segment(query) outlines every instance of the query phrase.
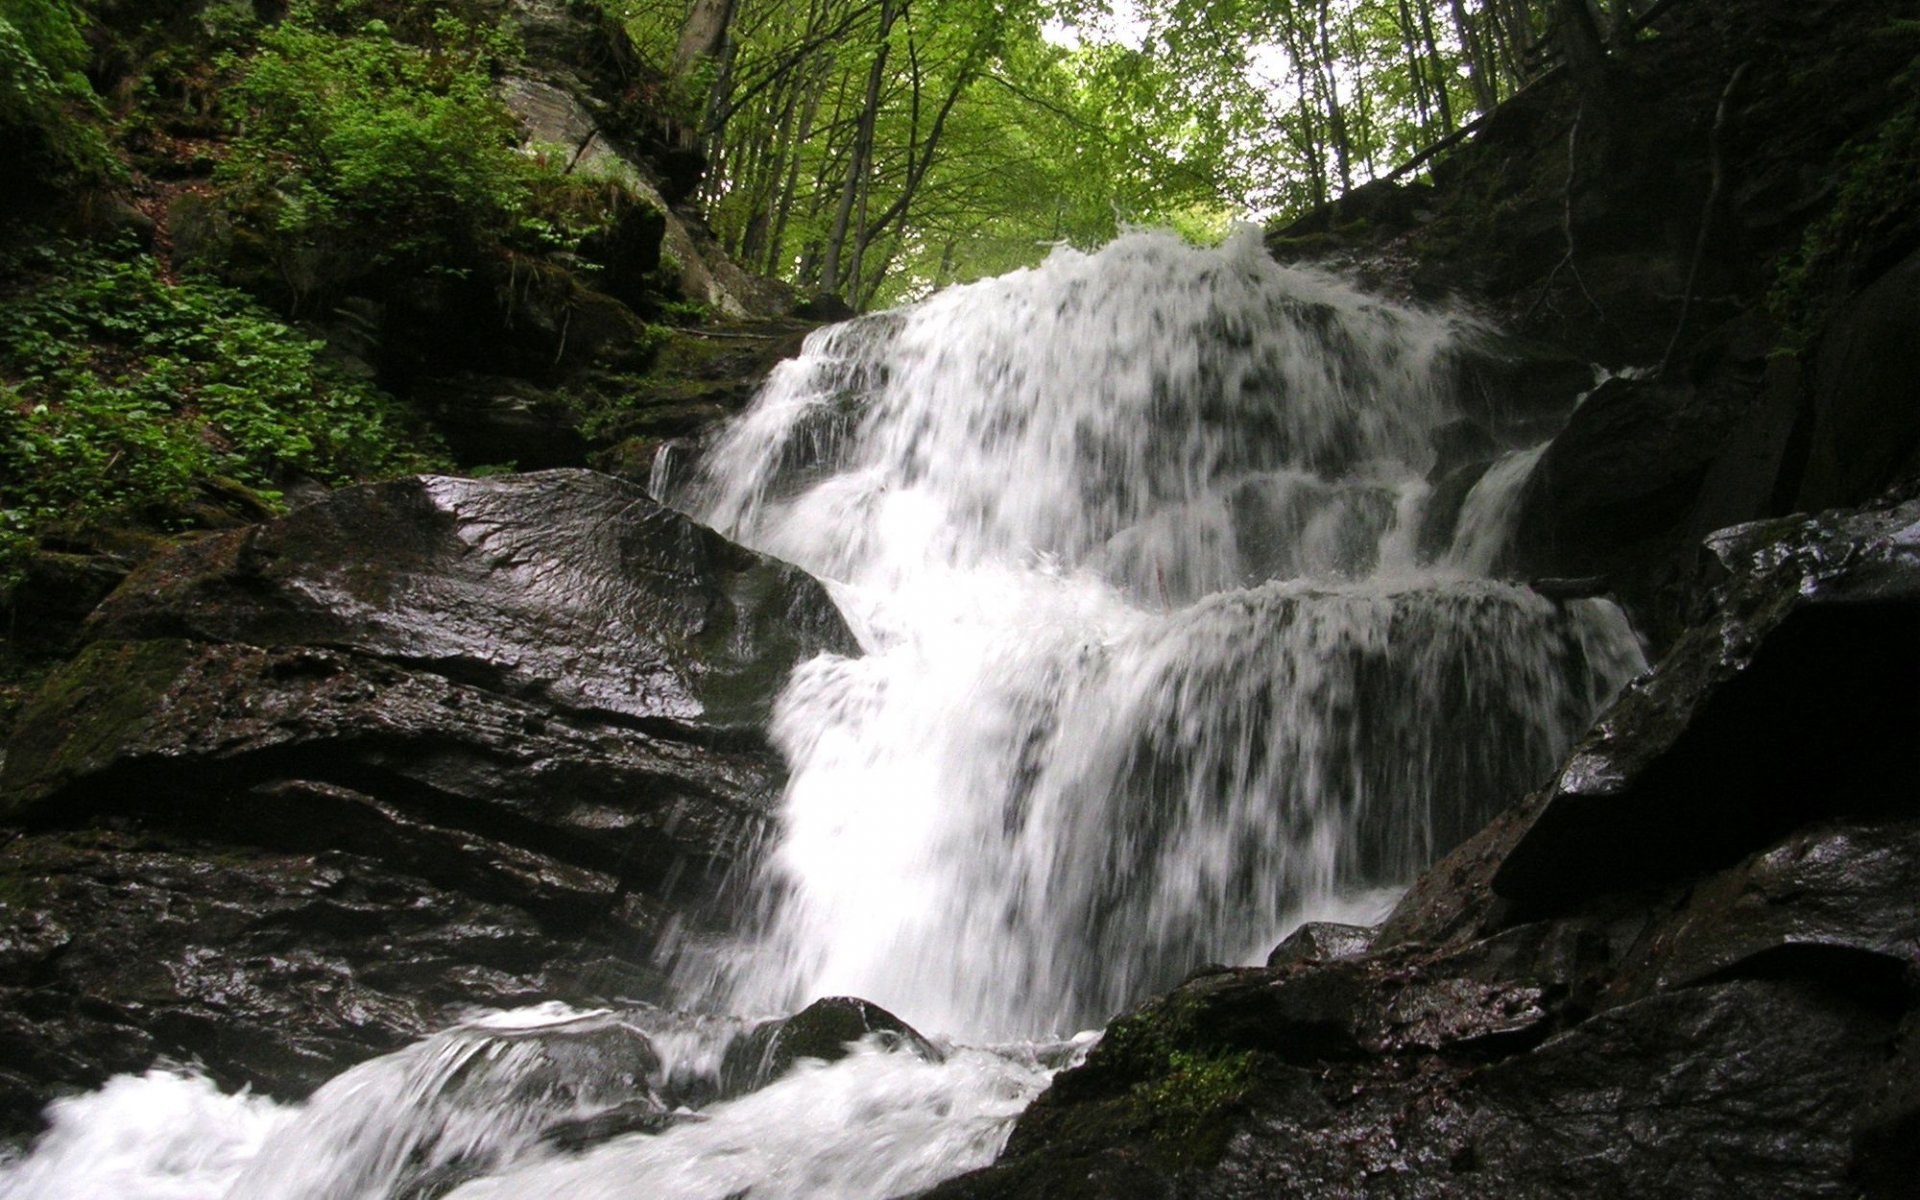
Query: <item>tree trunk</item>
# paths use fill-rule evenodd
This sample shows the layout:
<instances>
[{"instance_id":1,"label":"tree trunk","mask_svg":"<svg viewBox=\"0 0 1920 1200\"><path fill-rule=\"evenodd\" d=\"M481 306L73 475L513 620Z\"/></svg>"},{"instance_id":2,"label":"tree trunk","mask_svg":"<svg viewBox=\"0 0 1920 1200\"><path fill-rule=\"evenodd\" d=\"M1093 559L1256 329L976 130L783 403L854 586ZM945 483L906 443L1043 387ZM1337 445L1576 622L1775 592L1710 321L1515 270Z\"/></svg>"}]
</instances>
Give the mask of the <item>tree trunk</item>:
<instances>
[{"instance_id":1,"label":"tree trunk","mask_svg":"<svg viewBox=\"0 0 1920 1200\"><path fill-rule=\"evenodd\" d=\"M899 13L895 0L888 0L882 6L874 59L869 73L864 101L832 225L828 234L822 262L820 286L823 291L834 294L842 285L841 262L856 204L863 192L871 161L875 126L885 74L891 28Z\"/></svg>"},{"instance_id":2,"label":"tree trunk","mask_svg":"<svg viewBox=\"0 0 1920 1200\"><path fill-rule=\"evenodd\" d=\"M1608 108L1609 88L1605 47L1587 0L1555 0L1556 30L1559 45L1585 109L1590 117L1606 118Z\"/></svg>"},{"instance_id":3,"label":"tree trunk","mask_svg":"<svg viewBox=\"0 0 1920 1200\"><path fill-rule=\"evenodd\" d=\"M678 126L677 139L683 149L695 148L707 132L708 116L713 108L719 76L717 71L712 78L702 78L708 65L719 60L727 44L727 35L734 9L734 0L693 0L676 45L671 74L672 91L677 102L674 123Z\"/></svg>"},{"instance_id":4,"label":"tree trunk","mask_svg":"<svg viewBox=\"0 0 1920 1200\"><path fill-rule=\"evenodd\" d=\"M717 57L724 46L734 7L734 0L695 0L682 26L673 61L673 78L677 81L689 79L704 60Z\"/></svg>"}]
</instances>

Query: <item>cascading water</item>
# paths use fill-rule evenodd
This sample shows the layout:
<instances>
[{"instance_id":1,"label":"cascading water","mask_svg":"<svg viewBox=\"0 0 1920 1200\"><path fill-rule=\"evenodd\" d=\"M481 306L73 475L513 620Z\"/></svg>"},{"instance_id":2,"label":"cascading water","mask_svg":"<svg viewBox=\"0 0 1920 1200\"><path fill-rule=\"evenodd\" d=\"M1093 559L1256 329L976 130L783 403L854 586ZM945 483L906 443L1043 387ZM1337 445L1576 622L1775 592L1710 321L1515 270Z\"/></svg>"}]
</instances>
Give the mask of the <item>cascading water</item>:
<instances>
[{"instance_id":1,"label":"cascading water","mask_svg":"<svg viewBox=\"0 0 1920 1200\"><path fill-rule=\"evenodd\" d=\"M1255 959L1300 915L1363 912L1544 773L1600 703L1642 663L1617 609L1595 601L1559 607L1522 588L1481 578L1503 539L1494 503L1524 476L1525 454L1495 466L1467 506L1456 551L1425 567L1414 556L1438 429L1459 415L1465 323L1371 301L1326 276L1276 266L1249 233L1219 251L1137 233L1092 256L1060 250L1043 266L819 334L710 453L679 501L715 527L836 582L868 653L809 664L781 698L774 731L795 775L763 891L770 903L760 938L689 964L710 998L746 1010L784 1010L819 993L863 994L957 1035L992 1036L1083 1028L1207 961Z\"/></svg>"},{"instance_id":2,"label":"cascading water","mask_svg":"<svg viewBox=\"0 0 1920 1200\"><path fill-rule=\"evenodd\" d=\"M1095 255L1059 249L1040 267L816 333L685 480L661 470L656 489L719 529L826 578L866 651L807 663L779 697L773 733L792 768L778 835L750 882L759 907L728 942L679 947L681 1005L712 1013L784 1013L821 994L860 994L951 1040L925 1056L868 1047L693 1114L681 1107L719 1091L747 1020L544 1011L469 1025L344 1074L301 1107L220 1095L205 1081L161 1073L65 1102L36 1153L0 1171L0 1196L240 1197L527 1196L894 1196L988 1160L1015 1114L1083 1043L1012 1043L1085 1029L1207 961L1255 961L1300 918L1374 916L1421 866L1547 772L1603 701L1644 664L1623 616L1603 600L1560 604L1485 576L1505 540L1505 503L1532 464L1524 448L1491 468L1464 504L1451 549L1420 559L1439 431L1461 414L1469 323L1372 301L1327 276L1276 266L1249 232L1212 251L1135 233ZM613 1116L643 1128L573 1156L554 1128ZM165 1119L128 1122L142 1103Z\"/></svg>"}]
</instances>

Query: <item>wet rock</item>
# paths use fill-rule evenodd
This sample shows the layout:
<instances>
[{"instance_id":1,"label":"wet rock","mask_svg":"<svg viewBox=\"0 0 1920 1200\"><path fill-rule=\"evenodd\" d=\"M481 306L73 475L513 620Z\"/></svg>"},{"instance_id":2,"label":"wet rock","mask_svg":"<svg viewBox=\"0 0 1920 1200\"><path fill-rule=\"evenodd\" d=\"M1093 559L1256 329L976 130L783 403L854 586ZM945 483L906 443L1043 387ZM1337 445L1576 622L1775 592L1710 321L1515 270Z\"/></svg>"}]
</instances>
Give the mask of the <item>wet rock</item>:
<instances>
[{"instance_id":1,"label":"wet rock","mask_svg":"<svg viewBox=\"0 0 1920 1200\"><path fill-rule=\"evenodd\" d=\"M1320 962L1361 955L1370 947L1375 931L1373 927L1329 922L1309 922L1302 925L1275 947L1266 960L1266 966L1273 968L1295 963Z\"/></svg>"},{"instance_id":2,"label":"wet rock","mask_svg":"<svg viewBox=\"0 0 1920 1200\"><path fill-rule=\"evenodd\" d=\"M821 998L788 1018L763 1023L730 1045L722 1069L721 1096L732 1096L752 1091L781 1076L804 1058L828 1063L846 1057L853 1043L875 1036L886 1049L904 1049L927 1061L941 1061L945 1055L921 1034L892 1013L863 999L842 996Z\"/></svg>"},{"instance_id":3,"label":"wet rock","mask_svg":"<svg viewBox=\"0 0 1920 1200\"><path fill-rule=\"evenodd\" d=\"M655 505L633 486L583 471L492 480L414 479L338 492L270 525L210 536L145 564L96 612L83 653L55 673L23 712L0 767L0 805L22 831L0 854L0 1029L15 1048L0 1087L8 1121L18 1125L54 1085L85 1086L163 1055L201 1061L220 1079L289 1094L446 1021L449 1007L560 999L584 1006L656 998L663 984L650 955L668 922L696 927L764 823L782 771L759 730L772 695L797 660L855 646L818 584Z\"/></svg>"},{"instance_id":4,"label":"wet rock","mask_svg":"<svg viewBox=\"0 0 1920 1200\"><path fill-rule=\"evenodd\" d=\"M1807 981L1746 981L1659 995L1593 1019L1530 1053L1477 1074L1462 1091L1469 1106L1488 1106L1471 1124L1468 1184L1481 1194L1553 1196L1758 1194L1811 1197L1842 1194L1858 1080L1882 1058L1890 1027L1884 1020Z\"/></svg>"},{"instance_id":5,"label":"wet rock","mask_svg":"<svg viewBox=\"0 0 1920 1200\"><path fill-rule=\"evenodd\" d=\"M1920 808L1912 789L1920 673L1920 506L1913 504L1728 530L1713 540L1725 574L1715 614L1609 712L1549 786L1504 814L1426 873L1358 954L1320 948L1327 931L1310 927L1279 947L1269 968L1208 972L1118 1018L1081 1067L1063 1072L1019 1120L998 1163L928 1192L943 1198L1368 1196L1437 1198L1662 1195L1898 1196L1911 1191L1920 1101L1912 1082L1920 1000Z\"/></svg>"},{"instance_id":6,"label":"wet rock","mask_svg":"<svg viewBox=\"0 0 1920 1200\"><path fill-rule=\"evenodd\" d=\"M1618 997L1632 997L1718 978L1796 973L1816 976L1863 1003L1902 1007L1908 966L1920 966L1920 916L1911 901L1920 891L1920 825L1910 821L1818 824L1798 831L1771 848L1694 886L1674 911L1656 918L1619 965L1610 990Z\"/></svg>"},{"instance_id":7,"label":"wet rock","mask_svg":"<svg viewBox=\"0 0 1920 1200\"><path fill-rule=\"evenodd\" d=\"M96 1086L112 1073L146 1070L159 1057L202 1063L224 1086L254 1085L282 1097L302 1094L355 1060L397 1048L445 1021L455 1007L528 1004L557 991L576 995L650 991L660 986L650 967L608 954L602 937L561 944L528 912L432 885L371 856L343 851L279 853L214 838L103 829L25 835L0 850L0 1062L0 1118L10 1130L32 1125L50 1085Z\"/></svg>"},{"instance_id":8,"label":"wet rock","mask_svg":"<svg viewBox=\"0 0 1920 1200\"><path fill-rule=\"evenodd\" d=\"M482 480L424 477L350 489L270 524L199 542L149 565L97 612L92 629L100 640L179 637L263 646L322 645L423 668L499 692L626 721L666 721L692 731L755 728L789 667L821 649L851 651L855 645L821 587L797 569L755 554L655 503L633 486L589 472L559 471Z\"/></svg>"},{"instance_id":9,"label":"wet rock","mask_svg":"<svg viewBox=\"0 0 1920 1200\"><path fill-rule=\"evenodd\" d=\"M1655 675L1626 693L1572 754L1537 813L1500 864L1491 885L1526 912L1556 911L1596 893L1656 884L1728 865L1812 818L1911 809L1914 774L1919 771L1920 669L1920 505L1911 503L1886 510L1787 521L1730 531L1714 542L1730 573L1717 617L1684 636Z\"/></svg>"}]
</instances>

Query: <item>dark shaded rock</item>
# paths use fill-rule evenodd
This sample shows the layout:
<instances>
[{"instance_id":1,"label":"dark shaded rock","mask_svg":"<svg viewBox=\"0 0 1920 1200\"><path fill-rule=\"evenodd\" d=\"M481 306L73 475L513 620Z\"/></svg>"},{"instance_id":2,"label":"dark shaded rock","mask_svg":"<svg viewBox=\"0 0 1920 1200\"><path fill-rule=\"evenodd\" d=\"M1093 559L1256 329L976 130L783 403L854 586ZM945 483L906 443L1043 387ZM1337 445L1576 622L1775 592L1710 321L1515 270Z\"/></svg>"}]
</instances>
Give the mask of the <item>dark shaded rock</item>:
<instances>
[{"instance_id":1,"label":"dark shaded rock","mask_svg":"<svg viewBox=\"0 0 1920 1200\"><path fill-rule=\"evenodd\" d=\"M23 568L24 578L0 600L7 618L7 640L43 653L69 652L77 646L81 622L131 571L131 562L115 556L43 550L28 557Z\"/></svg>"},{"instance_id":2,"label":"dark shaded rock","mask_svg":"<svg viewBox=\"0 0 1920 1200\"><path fill-rule=\"evenodd\" d=\"M1573 753L1546 800L1499 867L1492 887L1527 912L1558 911L1586 896L1664 882L1725 866L1813 818L1909 807L1920 760L1920 616L1920 504L1729 531L1715 543L1732 576L1718 617L1685 636L1653 677L1628 691Z\"/></svg>"},{"instance_id":3,"label":"dark shaded rock","mask_svg":"<svg viewBox=\"0 0 1920 1200\"><path fill-rule=\"evenodd\" d=\"M842 996L821 998L789 1017L760 1024L729 1044L722 1070L719 1094L723 1097L749 1093L783 1075L802 1059L830 1062L846 1057L852 1044L877 1033L886 1049L903 1048L923 1059L939 1062L945 1055L926 1038L895 1015L863 999Z\"/></svg>"},{"instance_id":4,"label":"dark shaded rock","mask_svg":"<svg viewBox=\"0 0 1920 1200\"><path fill-rule=\"evenodd\" d=\"M1422 516L1417 538L1417 551L1421 562L1432 562L1441 559L1449 550L1455 539L1462 510L1467 497L1495 463L1491 457L1465 463L1446 472L1438 478Z\"/></svg>"},{"instance_id":5,"label":"dark shaded rock","mask_svg":"<svg viewBox=\"0 0 1920 1200\"><path fill-rule=\"evenodd\" d=\"M1274 968L1297 963L1321 962L1362 955L1371 945L1375 932L1374 927L1328 922L1309 922L1302 925L1276 946L1266 960L1267 967Z\"/></svg>"},{"instance_id":6,"label":"dark shaded rock","mask_svg":"<svg viewBox=\"0 0 1920 1200\"><path fill-rule=\"evenodd\" d=\"M1914 403L1915 380L1920 378L1920 253L1915 253L1881 277L1836 313L1823 332L1814 366L1810 444L1796 507L1809 509L1865 503L1890 482L1920 472L1920 406Z\"/></svg>"},{"instance_id":7,"label":"dark shaded rock","mask_svg":"<svg viewBox=\"0 0 1920 1200\"><path fill-rule=\"evenodd\" d=\"M1616 575L1651 549L1663 558L1673 553L1669 541L1690 510L1708 469L1745 407L1732 397L1719 404L1688 386L1642 380L1614 379L1602 385L1571 415L1565 430L1556 437L1523 488L1513 543L1516 569L1524 575Z\"/></svg>"},{"instance_id":8,"label":"dark shaded rock","mask_svg":"<svg viewBox=\"0 0 1920 1200\"><path fill-rule=\"evenodd\" d=\"M1907 966L1920 966L1920 914L1912 900L1920 891L1920 822L1904 821L1859 823L1846 822L1806 827L1760 854L1695 886L1676 910L1653 921L1633 952L1620 963L1610 991L1625 998L1689 985L1703 980L1743 975L1768 976L1791 970L1824 979L1831 988L1854 995L1861 1003L1903 1006Z\"/></svg>"},{"instance_id":9,"label":"dark shaded rock","mask_svg":"<svg viewBox=\"0 0 1920 1200\"><path fill-rule=\"evenodd\" d=\"M291 1093L444 1022L449 1007L559 999L585 1006L657 998L663 982L650 956L668 922L699 928L743 848L756 843L782 772L759 730L768 702L796 660L854 645L819 585L795 569L744 551L605 475L559 472L487 481L420 478L338 492L270 525L210 536L146 563L96 613L82 654L54 673L22 714L0 769L7 818L26 827L0 854L0 1027L14 1047L0 1089L10 1126L22 1124L52 1086L84 1086L164 1056L201 1061L221 1080Z\"/></svg>"},{"instance_id":10,"label":"dark shaded rock","mask_svg":"<svg viewBox=\"0 0 1920 1200\"><path fill-rule=\"evenodd\" d=\"M1423 875L1359 954L1320 953L1314 930L1281 947L1269 968L1211 971L1115 1020L1081 1067L1063 1072L1019 1120L998 1163L930 1191L930 1197L1459 1197L1780 1195L1801 1197L1896 1196L1911 1191L1919 1099L1912 1082L1920 986L1920 805L1913 790L1920 673L1920 507L1908 505L1728 530L1713 543L1726 573L1716 613L1607 714L1550 787L1514 807Z\"/></svg>"},{"instance_id":11,"label":"dark shaded rock","mask_svg":"<svg viewBox=\"0 0 1920 1200\"><path fill-rule=\"evenodd\" d=\"M557 392L522 379L473 373L457 373L424 380L415 388L416 403L430 415L458 461L471 464L509 465L528 472L583 464L589 444L577 427L576 415Z\"/></svg>"},{"instance_id":12,"label":"dark shaded rock","mask_svg":"<svg viewBox=\"0 0 1920 1200\"><path fill-rule=\"evenodd\" d=\"M1897 1037L1895 1052L1869 1076L1853 1133L1853 1180L1868 1200L1901 1200L1911 1193L1913 1180L1920 1177L1920 1008L1908 1012Z\"/></svg>"}]
</instances>

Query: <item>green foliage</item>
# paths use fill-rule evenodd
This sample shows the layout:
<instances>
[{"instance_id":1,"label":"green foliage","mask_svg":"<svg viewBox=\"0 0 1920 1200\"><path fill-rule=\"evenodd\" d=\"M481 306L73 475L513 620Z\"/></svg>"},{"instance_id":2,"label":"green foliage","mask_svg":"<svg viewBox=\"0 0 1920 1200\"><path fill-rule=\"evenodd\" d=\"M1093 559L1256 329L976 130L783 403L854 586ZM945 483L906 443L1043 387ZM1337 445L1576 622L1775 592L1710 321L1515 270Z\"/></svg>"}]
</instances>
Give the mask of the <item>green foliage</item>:
<instances>
[{"instance_id":1,"label":"green foliage","mask_svg":"<svg viewBox=\"0 0 1920 1200\"><path fill-rule=\"evenodd\" d=\"M1790 351L1803 348L1816 334L1838 300L1860 282L1853 274L1887 246L1909 243L1920 230L1920 57L1916 57L1893 82L1894 89L1908 98L1870 133L1851 141L1838 152L1838 183L1831 208L1809 225L1799 247L1782 261L1768 305L1783 327L1783 342ZM1920 37L1920 22L1899 22L1888 30L1889 36Z\"/></svg>"},{"instance_id":2,"label":"green foliage","mask_svg":"<svg viewBox=\"0 0 1920 1200\"><path fill-rule=\"evenodd\" d=\"M1222 1119L1235 1111L1252 1085L1252 1052L1223 1055L1201 1055L1176 1050L1168 1055L1165 1073L1137 1086L1136 1101L1150 1113L1163 1143L1190 1144L1197 1153L1210 1144L1222 1124Z\"/></svg>"},{"instance_id":3,"label":"green foliage","mask_svg":"<svg viewBox=\"0 0 1920 1200\"><path fill-rule=\"evenodd\" d=\"M386 20L371 17L351 33L332 32L322 22L338 22L366 7L341 0L322 6L305 5L261 39L259 50L242 64L227 101L241 131L220 174L242 213L253 219L282 263L316 249L374 265L398 262L415 267L454 259L516 227L529 204L529 162L515 151L513 120L491 89L491 70L517 49L498 27L471 24L445 10L415 31L427 40L417 45L399 40Z\"/></svg>"},{"instance_id":4,"label":"green foliage","mask_svg":"<svg viewBox=\"0 0 1920 1200\"><path fill-rule=\"evenodd\" d=\"M0 151L13 187L33 183L61 185L102 181L117 175L117 164L98 125L99 103L83 73L88 57L79 14L64 0L0 0Z\"/></svg>"},{"instance_id":5,"label":"green foliage","mask_svg":"<svg viewBox=\"0 0 1920 1200\"><path fill-rule=\"evenodd\" d=\"M427 461L402 449L400 421L390 398L328 366L319 356L321 345L286 327L241 293L205 281L168 285L147 258L125 260L73 247L57 247L5 266L30 280L0 302L0 577L49 529L63 522L143 515L177 519L204 482L225 477L267 490L297 473L332 483L426 466Z\"/></svg>"}]
</instances>

